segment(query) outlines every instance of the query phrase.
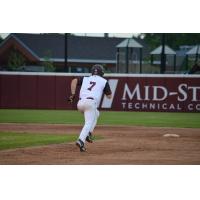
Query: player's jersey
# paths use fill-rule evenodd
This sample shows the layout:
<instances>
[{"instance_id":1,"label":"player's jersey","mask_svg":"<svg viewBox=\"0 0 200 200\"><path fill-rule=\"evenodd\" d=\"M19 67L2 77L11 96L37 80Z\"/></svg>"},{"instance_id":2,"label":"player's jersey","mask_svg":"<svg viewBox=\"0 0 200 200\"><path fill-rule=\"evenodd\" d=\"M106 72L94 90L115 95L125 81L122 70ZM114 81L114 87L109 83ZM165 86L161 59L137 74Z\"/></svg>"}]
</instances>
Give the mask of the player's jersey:
<instances>
[{"instance_id":1,"label":"player's jersey","mask_svg":"<svg viewBox=\"0 0 200 200\"><path fill-rule=\"evenodd\" d=\"M99 106L101 99L103 93L107 94L111 94L111 91L107 91L111 89L110 88L108 84L107 80L97 75L94 75L89 77L85 77L81 80L82 82L82 83L79 96L81 99L88 98L93 98L97 103L97 107ZM106 86L107 84L109 89L108 89L105 91Z\"/></svg>"}]
</instances>

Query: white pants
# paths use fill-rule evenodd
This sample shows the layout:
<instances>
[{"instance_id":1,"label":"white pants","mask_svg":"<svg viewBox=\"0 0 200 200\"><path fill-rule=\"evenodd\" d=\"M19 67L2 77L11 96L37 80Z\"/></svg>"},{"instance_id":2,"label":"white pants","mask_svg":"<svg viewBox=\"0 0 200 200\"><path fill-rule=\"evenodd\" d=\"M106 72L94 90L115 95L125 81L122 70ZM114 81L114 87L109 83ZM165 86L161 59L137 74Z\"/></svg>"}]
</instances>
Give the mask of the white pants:
<instances>
[{"instance_id":1,"label":"white pants","mask_svg":"<svg viewBox=\"0 0 200 200\"><path fill-rule=\"evenodd\" d=\"M85 143L86 138L90 132L92 133L96 125L98 117L99 117L99 111L97 109L97 105L95 100L89 99L80 99L77 105L78 110L83 113L84 113L85 122L84 127L83 127L81 132L79 138L80 139Z\"/></svg>"}]
</instances>

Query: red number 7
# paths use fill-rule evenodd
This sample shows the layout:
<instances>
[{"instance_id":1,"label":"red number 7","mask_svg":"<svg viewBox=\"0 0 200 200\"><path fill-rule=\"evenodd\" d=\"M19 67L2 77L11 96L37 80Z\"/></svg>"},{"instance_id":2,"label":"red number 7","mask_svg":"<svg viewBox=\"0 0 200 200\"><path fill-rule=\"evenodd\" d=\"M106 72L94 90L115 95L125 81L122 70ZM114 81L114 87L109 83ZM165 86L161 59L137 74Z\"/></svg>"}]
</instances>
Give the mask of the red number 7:
<instances>
[{"instance_id":1,"label":"red number 7","mask_svg":"<svg viewBox=\"0 0 200 200\"><path fill-rule=\"evenodd\" d=\"M93 81L90 82L91 86L87 89L91 91L92 89L96 84L96 82L91 82Z\"/></svg>"}]
</instances>

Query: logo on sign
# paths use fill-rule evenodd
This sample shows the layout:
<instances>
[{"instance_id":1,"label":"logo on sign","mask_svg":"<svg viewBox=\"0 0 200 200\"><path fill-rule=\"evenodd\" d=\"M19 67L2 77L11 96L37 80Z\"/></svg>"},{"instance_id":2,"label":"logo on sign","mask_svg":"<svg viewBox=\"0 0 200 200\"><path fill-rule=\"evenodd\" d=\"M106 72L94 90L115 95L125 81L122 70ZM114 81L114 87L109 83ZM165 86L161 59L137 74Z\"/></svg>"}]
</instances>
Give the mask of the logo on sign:
<instances>
[{"instance_id":1,"label":"logo on sign","mask_svg":"<svg viewBox=\"0 0 200 200\"><path fill-rule=\"evenodd\" d=\"M108 99L104 96L102 103L102 108L112 108L112 104L114 99L120 105L122 109L131 110L170 110L179 111L183 110L183 102L186 107L188 111L196 111L194 110L200 111L200 86L191 86L185 83L179 84L175 91L171 91L166 87L162 85L155 85L151 86L147 85L142 85L138 83L135 85L131 85L131 86L126 83L123 86L123 91L122 96L118 96L119 92L117 91L118 79L110 79L109 82L113 95L112 99ZM176 102L170 102L169 97L174 97ZM186 104L185 102L191 102Z\"/></svg>"}]
</instances>

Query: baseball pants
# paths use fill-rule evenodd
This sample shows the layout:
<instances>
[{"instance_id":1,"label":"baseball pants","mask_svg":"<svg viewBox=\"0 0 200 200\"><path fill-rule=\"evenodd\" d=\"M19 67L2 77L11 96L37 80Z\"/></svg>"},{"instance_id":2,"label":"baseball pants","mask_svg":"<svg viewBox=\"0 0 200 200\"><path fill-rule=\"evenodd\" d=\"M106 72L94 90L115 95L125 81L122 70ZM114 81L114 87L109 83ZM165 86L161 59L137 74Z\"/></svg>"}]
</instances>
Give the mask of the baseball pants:
<instances>
[{"instance_id":1,"label":"baseball pants","mask_svg":"<svg viewBox=\"0 0 200 200\"><path fill-rule=\"evenodd\" d=\"M85 123L81 131L79 138L80 139L85 143L86 138L90 132L92 133L97 123L97 122L99 115L99 111L97 109L97 105L95 100L89 99L80 99L77 105L78 110L84 114Z\"/></svg>"}]
</instances>

